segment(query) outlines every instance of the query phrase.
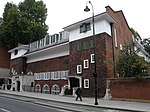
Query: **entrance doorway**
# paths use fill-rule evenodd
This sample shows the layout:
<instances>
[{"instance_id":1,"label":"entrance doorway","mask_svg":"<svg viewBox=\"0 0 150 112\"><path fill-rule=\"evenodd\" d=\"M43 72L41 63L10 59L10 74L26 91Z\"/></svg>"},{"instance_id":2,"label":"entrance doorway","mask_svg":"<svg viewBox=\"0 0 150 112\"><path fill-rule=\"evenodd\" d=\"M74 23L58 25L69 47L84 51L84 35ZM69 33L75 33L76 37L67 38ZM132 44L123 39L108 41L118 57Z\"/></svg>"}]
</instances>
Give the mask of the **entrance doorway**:
<instances>
[{"instance_id":1,"label":"entrance doorway","mask_svg":"<svg viewBox=\"0 0 150 112\"><path fill-rule=\"evenodd\" d=\"M20 81L17 81L17 91L20 91Z\"/></svg>"}]
</instances>

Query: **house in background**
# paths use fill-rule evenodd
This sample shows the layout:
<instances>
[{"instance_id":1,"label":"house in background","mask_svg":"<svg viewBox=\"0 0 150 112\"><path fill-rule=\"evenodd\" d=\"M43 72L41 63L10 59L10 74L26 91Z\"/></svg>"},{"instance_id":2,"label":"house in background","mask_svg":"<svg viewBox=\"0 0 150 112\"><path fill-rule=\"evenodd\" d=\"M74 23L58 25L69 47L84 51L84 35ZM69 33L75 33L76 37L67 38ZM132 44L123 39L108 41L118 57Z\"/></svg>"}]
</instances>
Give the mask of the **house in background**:
<instances>
[{"instance_id":1,"label":"house in background","mask_svg":"<svg viewBox=\"0 0 150 112\"><path fill-rule=\"evenodd\" d=\"M140 36L139 38L138 35L135 39L133 35L133 41L135 46L134 49L136 52L138 56L139 54L139 56L144 58L146 62L148 62L149 64L150 60L150 56L145 50L142 44L141 43L142 40Z\"/></svg>"},{"instance_id":2,"label":"house in background","mask_svg":"<svg viewBox=\"0 0 150 112\"><path fill-rule=\"evenodd\" d=\"M33 91L31 87L33 87L34 79L34 77L32 73L30 73L26 74L26 57L23 56L27 53L28 49L28 45L23 45L19 44L18 47L15 48L8 51L10 54L11 52L10 65L10 69L11 67L10 72L12 80L11 89L11 90L24 91L22 90L30 91L28 90Z\"/></svg>"},{"instance_id":3,"label":"house in background","mask_svg":"<svg viewBox=\"0 0 150 112\"><path fill-rule=\"evenodd\" d=\"M10 69L9 71L10 57L10 53L9 55L8 50L6 46L3 42L0 42L0 87L2 87L3 89L6 87L2 84L8 84L10 83L9 80L9 73ZM2 24L3 20L4 19L0 18L0 26ZM3 85L3 88L2 86Z\"/></svg>"},{"instance_id":4,"label":"house in background","mask_svg":"<svg viewBox=\"0 0 150 112\"><path fill-rule=\"evenodd\" d=\"M8 53L8 49L7 48L3 42L0 42L0 86L4 85L2 84L7 84L11 83L9 79L10 75L9 77L10 74L9 71L10 73L10 54ZM3 89L6 87L2 87Z\"/></svg>"},{"instance_id":5,"label":"house in background","mask_svg":"<svg viewBox=\"0 0 150 112\"><path fill-rule=\"evenodd\" d=\"M35 90L35 92L47 93L52 94L69 94L73 95L77 87L81 87L83 91L83 96L94 96L94 81L93 77L95 60L96 60L97 79L98 85L98 97L104 97L106 92L106 78L112 78L116 77L116 73L111 64L104 62L109 61L117 61L120 51L124 45L132 40L132 34L122 11L115 11L109 6L106 7L106 12L99 14L94 16L95 20L95 34L96 44L95 51L96 49L95 55L94 52L94 45L92 24L92 18L88 18L86 19L70 25L66 27L64 27L64 31L57 33L59 34L48 35L42 39L29 44L28 49L23 47L18 47L13 49L9 51L11 54L11 74L13 82L13 86L15 90L19 90L23 85L21 85L23 78L17 77L23 75L27 75L29 74L35 77L34 83L33 82L29 83L31 88L34 84ZM96 57L94 60L94 56Z\"/></svg>"}]
</instances>

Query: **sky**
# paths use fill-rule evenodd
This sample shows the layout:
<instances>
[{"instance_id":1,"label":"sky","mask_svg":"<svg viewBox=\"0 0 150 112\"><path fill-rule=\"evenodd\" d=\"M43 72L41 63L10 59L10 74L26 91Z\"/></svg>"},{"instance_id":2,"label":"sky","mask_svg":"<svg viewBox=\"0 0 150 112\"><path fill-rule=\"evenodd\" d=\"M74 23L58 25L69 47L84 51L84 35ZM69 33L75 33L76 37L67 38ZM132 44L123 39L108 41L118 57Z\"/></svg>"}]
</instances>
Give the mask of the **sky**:
<instances>
[{"instance_id":1,"label":"sky","mask_svg":"<svg viewBox=\"0 0 150 112\"><path fill-rule=\"evenodd\" d=\"M94 15L99 14L106 11L105 6L109 6L108 5L115 11L122 10L128 23L129 27L131 27L135 29L141 36L142 38L146 38L150 37L150 29L149 31L150 23L150 12L149 14L150 8L150 1L148 0L89 0L92 2L94 9ZM84 12L84 9L88 0L43 0L44 4L45 3L48 10L48 14L47 18L46 23L49 27L48 33L51 35L55 33L60 33L58 32L63 31L63 28L69 25L92 16L92 12ZM0 0L0 16L1 18L4 11L5 4L8 2L12 2L18 5L19 1L20 2L24 0ZM91 8L90 6L89 4L89 8Z\"/></svg>"}]
</instances>

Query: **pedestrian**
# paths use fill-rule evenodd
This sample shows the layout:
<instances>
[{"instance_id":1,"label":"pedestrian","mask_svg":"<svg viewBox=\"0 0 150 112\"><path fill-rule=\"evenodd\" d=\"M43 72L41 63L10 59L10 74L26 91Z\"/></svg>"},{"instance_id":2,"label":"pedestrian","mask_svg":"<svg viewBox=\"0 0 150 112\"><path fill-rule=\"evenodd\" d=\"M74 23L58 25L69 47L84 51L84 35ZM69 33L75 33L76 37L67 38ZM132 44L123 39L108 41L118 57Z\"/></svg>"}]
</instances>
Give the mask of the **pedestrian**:
<instances>
[{"instance_id":1,"label":"pedestrian","mask_svg":"<svg viewBox=\"0 0 150 112\"><path fill-rule=\"evenodd\" d=\"M76 98L76 102L77 101L79 97L81 102L82 100L82 94L81 96L82 93L81 88L77 88L76 92L75 92L77 96Z\"/></svg>"}]
</instances>

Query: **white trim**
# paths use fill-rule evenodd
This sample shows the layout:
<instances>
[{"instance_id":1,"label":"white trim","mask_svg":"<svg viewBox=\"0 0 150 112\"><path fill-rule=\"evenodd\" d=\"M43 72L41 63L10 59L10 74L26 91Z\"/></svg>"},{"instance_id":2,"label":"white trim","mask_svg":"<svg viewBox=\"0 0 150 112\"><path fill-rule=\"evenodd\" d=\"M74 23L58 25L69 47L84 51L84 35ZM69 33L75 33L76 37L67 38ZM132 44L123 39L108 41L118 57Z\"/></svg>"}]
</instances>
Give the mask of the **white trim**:
<instances>
[{"instance_id":1,"label":"white trim","mask_svg":"<svg viewBox=\"0 0 150 112\"><path fill-rule=\"evenodd\" d=\"M84 79L84 88L89 88L89 79Z\"/></svg>"},{"instance_id":2,"label":"white trim","mask_svg":"<svg viewBox=\"0 0 150 112\"><path fill-rule=\"evenodd\" d=\"M81 74L82 72L82 65L77 65L77 74Z\"/></svg>"},{"instance_id":3,"label":"white trim","mask_svg":"<svg viewBox=\"0 0 150 112\"><path fill-rule=\"evenodd\" d=\"M89 60L87 59L85 60L84 61L84 69L89 68Z\"/></svg>"},{"instance_id":4,"label":"white trim","mask_svg":"<svg viewBox=\"0 0 150 112\"><path fill-rule=\"evenodd\" d=\"M91 54L91 63L95 63L94 56L94 54Z\"/></svg>"},{"instance_id":5,"label":"white trim","mask_svg":"<svg viewBox=\"0 0 150 112\"><path fill-rule=\"evenodd\" d=\"M116 36L117 31L115 27L114 30L114 32L115 44L116 49L118 47L117 40L117 34Z\"/></svg>"},{"instance_id":6,"label":"white trim","mask_svg":"<svg viewBox=\"0 0 150 112\"><path fill-rule=\"evenodd\" d=\"M120 50L123 50L122 45L121 43L120 46Z\"/></svg>"}]
</instances>

